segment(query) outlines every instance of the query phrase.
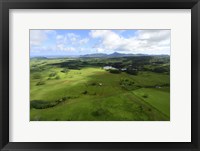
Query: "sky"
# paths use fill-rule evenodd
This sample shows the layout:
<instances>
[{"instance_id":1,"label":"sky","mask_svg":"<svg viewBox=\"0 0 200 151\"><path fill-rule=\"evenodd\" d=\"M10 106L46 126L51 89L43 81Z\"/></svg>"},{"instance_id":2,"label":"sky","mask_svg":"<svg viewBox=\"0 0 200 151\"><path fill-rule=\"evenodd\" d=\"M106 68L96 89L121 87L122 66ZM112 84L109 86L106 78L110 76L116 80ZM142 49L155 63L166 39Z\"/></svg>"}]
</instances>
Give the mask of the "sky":
<instances>
[{"instance_id":1,"label":"sky","mask_svg":"<svg viewBox=\"0 0 200 151\"><path fill-rule=\"evenodd\" d=\"M30 30L30 57L37 56L77 56L86 54L99 53L103 53L110 54L115 52L129 54L157 54L155 55L162 54L170 54L170 30L153 30Z\"/></svg>"}]
</instances>

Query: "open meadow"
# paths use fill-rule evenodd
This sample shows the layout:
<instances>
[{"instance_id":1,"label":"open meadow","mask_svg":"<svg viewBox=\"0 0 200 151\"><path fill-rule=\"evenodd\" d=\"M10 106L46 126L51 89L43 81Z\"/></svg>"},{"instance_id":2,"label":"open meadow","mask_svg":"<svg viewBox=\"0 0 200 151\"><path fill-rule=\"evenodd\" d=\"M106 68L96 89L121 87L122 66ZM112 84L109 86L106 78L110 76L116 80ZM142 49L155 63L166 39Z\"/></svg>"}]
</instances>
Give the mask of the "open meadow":
<instances>
[{"instance_id":1,"label":"open meadow","mask_svg":"<svg viewBox=\"0 0 200 151\"><path fill-rule=\"evenodd\" d=\"M50 58L42 57L34 57L30 59L30 120L33 121L170 121L170 59L169 55L145 55L125 56L115 53L113 57L84 56L75 58L71 57Z\"/></svg>"}]
</instances>

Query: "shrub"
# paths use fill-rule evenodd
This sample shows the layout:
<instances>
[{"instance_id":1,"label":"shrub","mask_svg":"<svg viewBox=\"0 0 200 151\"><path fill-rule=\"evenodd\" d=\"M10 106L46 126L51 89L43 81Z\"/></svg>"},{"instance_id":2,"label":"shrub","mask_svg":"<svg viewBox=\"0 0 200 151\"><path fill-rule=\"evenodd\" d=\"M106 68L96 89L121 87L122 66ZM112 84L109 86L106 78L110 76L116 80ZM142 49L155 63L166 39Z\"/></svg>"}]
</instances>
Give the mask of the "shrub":
<instances>
[{"instance_id":1,"label":"shrub","mask_svg":"<svg viewBox=\"0 0 200 151\"><path fill-rule=\"evenodd\" d=\"M152 70L154 72L158 73L162 73L169 72L170 71L169 67L163 66L159 67L157 67Z\"/></svg>"},{"instance_id":2,"label":"shrub","mask_svg":"<svg viewBox=\"0 0 200 151\"><path fill-rule=\"evenodd\" d=\"M46 83L43 81L38 81L40 82L36 83L36 86L43 85Z\"/></svg>"},{"instance_id":3,"label":"shrub","mask_svg":"<svg viewBox=\"0 0 200 151\"><path fill-rule=\"evenodd\" d=\"M96 116L100 116L106 113L106 111L102 109L97 109L96 111L92 112L92 115L96 117Z\"/></svg>"},{"instance_id":4,"label":"shrub","mask_svg":"<svg viewBox=\"0 0 200 151\"><path fill-rule=\"evenodd\" d=\"M143 106L139 106L139 110L142 111L143 111Z\"/></svg>"},{"instance_id":5,"label":"shrub","mask_svg":"<svg viewBox=\"0 0 200 151\"><path fill-rule=\"evenodd\" d=\"M66 73L70 71L68 69L64 69L60 71L63 73Z\"/></svg>"},{"instance_id":6,"label":"shrub","mask_svg":"<svg viewBox=\"0 0 200 151\"><path fill-rule=\"evenodd\" d=\"M148 94L145 94L141 97L145 98L148 98Z\"/></svg>"},{"instance_id":7,"label":"shrub","mask_svg":"<svg viewBox=\"0 0 200 151\"><path fill-rule=\"evenodd\" d=\"M66 101L72 97L65 97L67 96L63 97L60 99L56 100L56 102L60 103Z\"/></svg>"},{"instance_id":8,"label":"shrub","mask_svg":"<svg viewBox=\"0 0 200 151\"><path fill-rule=\"evenodd\" d=\"M51 101L53 102L38 100L34 100L30 102L30 108L41 109L43 109L53 107L57 105L58 103L59 102Z\"/></svg>"},{"instance_id":9,"label":"shrub","mask_svg":"<svg viewBox=\"0 0 200 151\"><path fill-rule=\"evenodd\" d=\"M33 74L33 79L41 79L41 74L40 73L37 73Z\"/></svg>"},{"instance_id":10,"label":"shrub","mask_svg":"<svg viewBox=\"0 0 200 151\"><path fill-rule=\"evenodd\" d=\"M120 85L123 89L128 90L134 90L140 88L139 86L135 85L134 81L133 81L130 79L121 79L120 81Z\"/></svg>"},{"instance_id":11,"label":"shrub","mask_svg":"<svg viewBox=\"0 0 200 151\"><path fill-rule=\"evenodd\" d=\"M137 75L138 73L138 71L134 69L128 69L127 68L126 73L133 75Z\"/></svg>"},{"instance_id":12,"label":"shrub","mask_svg":"<svg viewBox=\"0 0 200 151\"><path fill-rule=\"evenodd\" d=\"M60 79L60 76L56 76L55 79L58 79L56 80Z\"/></svg>"},{"instance_id":13,"label":"shrub","mask_svg":"<svg viewBox=\"0 0 200 151\"><path fill-rule=\"evenodd\" d=\"M67 67L70 69L77 70L78 70L82 69L78 66L72 65Z\"/></svg>"},{"instance_id":14,"label":"shrub","mask_svg":"<svg viewBox=\"0 0 200 151\"><path fill-rule=\"evenodd\" d=\"M57 75L55 74L57 73L53 72L49 74L49 77L53 77Z\"/></svg>"},{"instance_id":15,"label":"shrub","mask_svg":"<svg viewBox=\"0 0 200 151\"><path fill-rule=\"evenodd\" d=\"M51 101L37 100L32 100L30 103L30 108L33 109L31 108L40 109L44 109L53 107L57 105L62 102L67 101L67 97L63 97L60 99L55 101Z\"/></svg>"},{"instance_id":16,"label":"shrub","mask_svg":"<svg viewBox=\"0 0 200 151\"><path fill-rule=\"evenodd\" d=\"M109 72L114 74L118 74L122 72L120 70L110 69Z\"/></svg>"},{"instance_id":17,"label":"shrub","mask_svg":"<svg viewBox=\"0 0 200 151\"><path fill-rule=\"evenodd\" d=\"M86 90L81 93L83 94L87 94L89 92Z\"/></svg>"},{"instance_id":18,"label":"shrub","mask_svg":"<svg viewBox=\"0 0 200 151\"><path fill-rule=\"evenodd\" d=\"M66 95L65 97L62 97L63 102L64 101L68 100L67 99Z\"/></svg>"},{"instance_id":19,"label":"shrub","mask_svg":"<svg viewBox=\"0 0 200 151\"><path fill-rule=\"evenodd\" d=\"M96 86L98 84L96 82L92 82L91 84L92 86Z\"/></svg>"}]
</instances>

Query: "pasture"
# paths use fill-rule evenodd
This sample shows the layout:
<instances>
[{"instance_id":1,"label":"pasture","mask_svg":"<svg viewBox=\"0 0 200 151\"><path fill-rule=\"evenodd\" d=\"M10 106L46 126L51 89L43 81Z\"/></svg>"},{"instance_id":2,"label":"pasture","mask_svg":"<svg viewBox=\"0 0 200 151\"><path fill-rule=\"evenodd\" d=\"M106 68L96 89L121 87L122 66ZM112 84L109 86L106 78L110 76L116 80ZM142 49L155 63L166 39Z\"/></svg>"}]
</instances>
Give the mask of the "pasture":
<instances>
[{"instance_id":1,"label":"pasture","mask_svg":"<svg viewBox=\"0 0 200 151\"><path fill-rule=\"evenodd\" d=\"M153 56L148 58L141 57L103 58L32 58L30 61L30 120L33 121L170 121L170 86L169 61L168 57ZM105 65L113 66L118 69L127 69L125 70L119 70L119 72L112 72L103 68ZM158 60L160 64L154 64ZM164 60L165 61L160 63L160 60Z\"/></svg>"}]
</instances>

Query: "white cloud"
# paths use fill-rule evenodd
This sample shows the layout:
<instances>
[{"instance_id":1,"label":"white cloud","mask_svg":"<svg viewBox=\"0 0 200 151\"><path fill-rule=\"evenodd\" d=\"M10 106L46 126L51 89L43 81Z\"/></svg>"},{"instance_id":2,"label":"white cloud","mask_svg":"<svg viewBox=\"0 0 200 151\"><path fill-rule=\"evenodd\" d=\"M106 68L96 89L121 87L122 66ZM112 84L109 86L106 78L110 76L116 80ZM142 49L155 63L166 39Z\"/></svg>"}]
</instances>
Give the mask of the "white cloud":
<instances>
[{"instance_id":1,"label":"white cloud","mask_svg":"<svg viewBox=\"0 0 200 151\"><path fill-rule=\"evenodd\" d=\"M96 49L98 53L103 53L104 51L104 49L100 48L98 48Z\"/></svg>"},{"instance_id":2,"label":"white cloud","mask_svg":"<svg viewBox=\"0 0 200 151\"><path fill-rule=\"evenodd\" d=\"M57 46L62 44L63 46L67 44L68 40L66 35L57 35L56 38L56 44Z\"/></svg>"},{"instance_id":3,"label":"white cloud","mask_svg":"<svg viewBox=\"0 0 200 151\"><path fill-rule=\"evenodd\" d=\"M79 40L79 42L82 46L82 44L86 44L89 40L88 38L84 38L84 39Z\"/></svg>"},{"instance_id":4,"label":"white cloud","mask_svg":"<svg viewBox=\"0 0 200 151\"><path fill-rule=\"evenodd\" d=\"M56 38L56 40L60 40L64 38L64 36L62 35L57 35Z\"/></svg>"},{"instance_id":5,"label":"white cloud","mask_svg":"<svg viewBox=\"0 0 200 151\"><path fill-rule=\"evenodd\" d=\"M30 45L36 45L37 46L42 44L47 38L46 34L42 31L40 30L31 30L30 33Z\"/></svg>"},{"instance_id":6,"label":"white cloud","mask_svg":"<svg viewBox=\"0 0 200 151\"><path fill-rule=\"evenodd\" d=\"M57 35L56 38L56 49L62 51L80 51L81 47L81 45L82 45L86 44L89 40L88 38L81 38L80 36L73 33L68 33L64 35Z\"/></svg>"},{"instance_id":7,"label":"white cloud","mask_svg":"<svg viewBox=\"0 0 200 151\"><path fill-rule=\"evenodd\" d=\"M165 40L169 40L170 38L170 30L139 30L138 33L139 34L138 38L141 39L153 41L157 42L155 41L159 41L158 42Z\"/></svg>"},{"instance_id":8,"label":"white cloud","mask_svg":"<svg viewBox=\"0 0 200 151\"><path fill-rule=\"evenodd\" d=\"M136 34L131 37L127 38L120 36L120 34L116 32L114 32L110 30L92 30L89 35L93 38L99 38L100 42L93 47L96 48L97 52L105 52L112 51L110 52L116 51L128 53L135 53L162 54L169 54L170 48L170 30L138 30Z\"/></svg>"},{"instance_id":9,"label":"white cloud","mask_svg":"<svg viewBox=\"0 0 200 151\"><path fill-rule=\"evenodd\" d=\"M75 43L79 40L80 36L73 33L69 33L66 35L68 39L71 43Z\"/></svg>"},{"instance_id":10,"label":"white cloud","mask_svg":"<svg viewBox=\"0 0 200 151\"><path fill-rule=\"evenodd\" d=\"M73 47L67 47L63 44L59 44L57 45L56 46L56 50L61 51L74 51L76 49Z\"/></svg>"},{"instance_id":11,"label":"white cloud","mask_svg":"<svg viewBox=\"0 0 200 151\"><path fill-rule=\"evenodd\" d=\"M63 52L63 51L76 54L83 53L81 54L88 53L111 53L115 51L125 53L134 53L157 54L170 54L170 30L138 30L134 32L130 30L93 30L89 31L89 36L85 36L74 33L69 33L61 32L54 30L30 30L30 44L32 52L38 52L47 51L43 53L49 53L49 51L58 51Z\"/></svg>"},{"instance_id":12,"label":"white cloud","mask_svg":"<svg viewBox=\"0 0 200 151\"><path fill-rule=\"evenodd\" d=\"M47 40L50 33L51 34L56 34L56 31L52 30L30 30L30 45L33 46L39 46L43 44L43 42Z\"/></svg>"},{"instance_id":13,"label":"white cloud","mask_svg":"<svg viewBox=\"0 0 200 151\"><path fill-rule=\"evenodd\" d=\"M94 38L101 38L101 43L100 45L104 47L106 49L112 50L113 48L113 50L117 48L123 43L123 39L117 34L109 30L92 30L90 33L90 35Z\"/></svg>"}]
</instances>

